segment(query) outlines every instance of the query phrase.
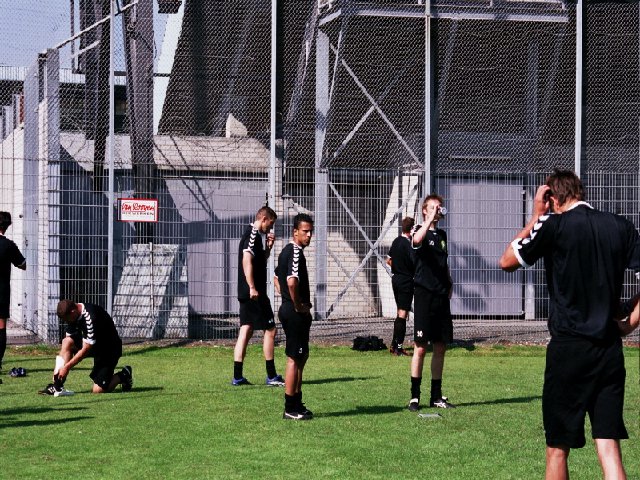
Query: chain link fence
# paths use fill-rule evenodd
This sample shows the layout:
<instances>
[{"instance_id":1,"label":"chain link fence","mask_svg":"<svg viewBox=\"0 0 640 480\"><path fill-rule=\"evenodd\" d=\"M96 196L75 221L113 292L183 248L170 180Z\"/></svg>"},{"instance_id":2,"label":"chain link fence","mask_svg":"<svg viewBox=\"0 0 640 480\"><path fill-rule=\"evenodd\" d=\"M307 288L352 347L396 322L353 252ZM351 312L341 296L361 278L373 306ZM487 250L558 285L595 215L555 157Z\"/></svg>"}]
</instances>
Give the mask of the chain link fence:
<instances>
[{"instance_id":1,"label":"chain link fence","mask_svg":"<svg viewBox=\"0 0 640 480\"><path fill-rule=\"evenodd\" d=\"M54 307L61 297L97 303L109 308L123 337L134 339L194 339L234 341L238 330L236 290L238 244L242 231L266 201L277 211L275 257L290 236L293 215L309 211L316 220L316 234L306 253L310 267L316 322L311 334L316 341L343 342L363 333L390 337L395 310L386 255L405 215L420 221L420 199L432 189L443 195L450 213L442 225L449 234L455 335L460 341L545 341L548 303L542 266L514 274L502 273L496 263L506 244L526 221L535 190L554 167L575 169L577 154L589 201L597 208L621 214L640 226L639 64L640 6L624 3L579 4L557 0L529 2L471 0L467 2L316 1L72 0L46 7L30 1L16 8L1 7L0 90L0 208L12 212L15 221L8 234L26 254L29 269L13 272L11 319L16 328L13 341L59 341L60 330ZM623 295L634 295L638 283L628 274ZM21 28L39 33L20 36Z\"/></svg>"}]
</instances>

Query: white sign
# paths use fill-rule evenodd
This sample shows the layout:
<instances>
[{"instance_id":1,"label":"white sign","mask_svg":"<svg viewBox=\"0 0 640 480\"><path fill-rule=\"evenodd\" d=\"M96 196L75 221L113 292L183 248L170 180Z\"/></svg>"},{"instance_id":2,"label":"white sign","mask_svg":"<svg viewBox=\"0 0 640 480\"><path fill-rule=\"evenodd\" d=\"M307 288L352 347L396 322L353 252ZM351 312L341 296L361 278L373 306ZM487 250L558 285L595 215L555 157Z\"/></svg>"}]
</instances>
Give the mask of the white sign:
<instances>
[{"instance_id":1,"label":"white sign","mask_svg":"<svg viewBox=\"0 0 640 480\"><path fill-rule=\"evenodd\" d=\"M158 199L119 198L120 209L119 207L120 215L119 220L125 222L158 222Z\"/></svg>"}]
</instances>

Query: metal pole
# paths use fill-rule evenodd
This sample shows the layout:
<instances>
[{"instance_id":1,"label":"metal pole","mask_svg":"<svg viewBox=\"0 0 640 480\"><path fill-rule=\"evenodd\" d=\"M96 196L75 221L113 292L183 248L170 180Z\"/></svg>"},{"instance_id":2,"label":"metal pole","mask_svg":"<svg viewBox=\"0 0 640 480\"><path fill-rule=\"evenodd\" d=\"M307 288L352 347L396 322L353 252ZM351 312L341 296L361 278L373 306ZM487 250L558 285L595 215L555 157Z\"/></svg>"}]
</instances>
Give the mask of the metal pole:
<instances>
[{"instance_id":1,"label":"metal pole","mask_svg":"<svg viewBox=\"0 0 640 480\"><path fill-rule=\"evenodd\" d=\"M432 121L432 92L431 71L432 67L431 42L431 30L430 19L431 0L426 0L424 17L425 25L425 80L425 92L424 99L425 103L424 110L424 168L423 197L429 194L432 188L432 180L431 175L432 167L431 148L432 150L431 139L432 131L431 127Z\"/></svg>"},{"instance_id":2,"label":"metal pole","mask_svg":"<svg viewBox=\"0 0 640 480\"><path fill-rule=\"evenodd\" d=\"M271 0L271 74L270 97L270 157L268 179L269 186L268 197L268 202L272 209L276 208L275 202L276 190L275 182L276 176L276 133L277 87L277 19L277 11L278 5L277 0ZM269 255L268 268L268 294L273 304L275 297L275 287L273 279L275 268L275 254Z\"/></svg>"},{"instance_id":3,"label":"metal pole","mask_svg":"<svg viewBox=\"0 0 640 480\"><path fill-rule=\"evenodd\" d=\"M114 182L115 130L114 132L115 114L114 108L115 102L114 47L115 17L114 0L110 0L109 44L109 143L107 157L109 167L108 186L108 244L107 249L108 257L107 290L107 312L111 315L113 304L113 281L114 259Z\"/></svg>"},{"instance_id":4,"label":"metal pole","mask_svg":"<svg viewBox=\"0 0 640 480\"><path fill-rule=\"evenodd\" d=\"M575 128L574 151L575 173L581 177L582 163L583 125L582 126L583 114L583 28L584 0L578 0L576 8L576 55L575 78Z\"/></svg>"}]
</instances>

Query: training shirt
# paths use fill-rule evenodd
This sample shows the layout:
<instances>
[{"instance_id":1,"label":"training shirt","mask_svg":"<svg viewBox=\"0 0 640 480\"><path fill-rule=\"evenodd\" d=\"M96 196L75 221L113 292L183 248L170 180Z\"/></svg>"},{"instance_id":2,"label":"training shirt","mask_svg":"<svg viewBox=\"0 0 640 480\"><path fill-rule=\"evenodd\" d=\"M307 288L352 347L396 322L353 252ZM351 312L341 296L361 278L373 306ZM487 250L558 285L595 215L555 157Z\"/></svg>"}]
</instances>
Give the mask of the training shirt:
<instances>
[{"instance_id":1,"label":"training shirt","mask_svg":"<svg viewBox=\"0 0 640 480\"><path fill-rule=\"evenodd\" d=\"M299 299L301 303L311 303L309 280L306 259L302 248L293 242L291 242L284 247L279 256L278 261L278 265L276 269L276 273L280 287L280 291L283 304L288 302L293 304L289 291L287 282L288 278L293 277L298 278L298 289Z\"/></svg>"},{"instance_id":2,"label":"training shirt","mask_svg":"<svg viewBox=\"0 0 640 480\"><path fill-rule=\"evenodd\" d=\"M23 265L26 261L16 244L11 240L0 234L0 303L10 303L10 287L11 265L18 267Z\"/></svg>"},{"instance_id":3,"label":"training shirt","mask_svg":"<svg viewBox=\"0 0 640 480\"><path fill-rule=\"evenodd\" d=\"M620 216L595 210L585 202L577 202L571 209L561 214L549 214L540 217L527 238L514 240L512 247L519 262L524 268L533 265L539 258L544 258L547 283L550 297L549 330L553 337L584 337L600 340L619 336L617 326L612 320L619 306L625 270L629 268L640 269L640 249L638 241L638 232L631 222Z\"/></svg>"},{"instance_id":4,"label":"training shirt","mask_svg":"<svg viewBox=\"0 0 640 480\"><path fill-rule=\"evenodd\" d=\"M242 264L244 252L248 252L252 255L253 277L254 285L259 294L266 295L267 289L267 261L268 257L264 247L262 235L258 229L253 227L253 225L249 225L245 230L240 240L239 246L238 263L238 280L237 284L238 294L238 300L245 301L250 299L250 292Z\"/></svg>"},{"instance_id":5,"label":"training shirt","mask_svg":"<svg viewBox=\"0 0 640 480\"><path fill-rule=\"evenodd\" d=\"M416 264L414 280L414 284L428 290L433 293L441 295L448 295L452 284L450 278L448 266L448 250L447 237L444 230L436 228L435 230L429 229L426 235L420 245L412 245L416 256ZM421 226L414 227L414 234Z\"/></svg>"},{"instance_id":6,"label":"training shirt","mask_svg":"<svg viewBox=\"0 0 640 480\"><path fill-rule=\"evenodd\" d=\"M83 342L91 345L96 349L102 351L109 350L115 345L121 344L121 340L111 317L101 306L93 304L85 303L78 319L75 323L66 325L66 336L72 336L81 335Z\"/></svg>"},{"instance_id":7,"label":"training shirt","mask_svg":"<svg viewBox=\"0 0 640 480\"><path fill-rule=\"evenodd\" d=\"M414 251L411 246L411 239L404 236L405 235L400 235L393 241L388 254L392 261L391 268L394 278L402 283L407 283L412 284L415 271Z\"/></svg>"}]
</instances>

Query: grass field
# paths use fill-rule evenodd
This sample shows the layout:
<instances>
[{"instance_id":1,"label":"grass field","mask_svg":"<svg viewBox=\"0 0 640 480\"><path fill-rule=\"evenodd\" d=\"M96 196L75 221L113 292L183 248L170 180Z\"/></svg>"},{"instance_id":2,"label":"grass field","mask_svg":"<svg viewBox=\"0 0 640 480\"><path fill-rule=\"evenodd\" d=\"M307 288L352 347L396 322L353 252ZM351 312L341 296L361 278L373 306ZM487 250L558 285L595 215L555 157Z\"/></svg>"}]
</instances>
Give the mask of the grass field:
<instances>
[{"instance_id":1,"label":"grass field","mask_svg":"<svg viewBox=\"0 0 640 480\"><path fill-rule=\"evenodd\" d=\"M283 390L264 386L264 363L259 345L249 347L244 373L255 386L231 387L232 348L209 346L181 347L128 347L120 363L133 365L135 382L133 392L90 395L90 359L73 370L66 385L76 396L53 398L34 393L49 382L55 351L48 348L10 348L5 358L0 395L0 478L13 479L67 478L133 479L256 478L420 478L461 479L534 479L543 477L545 444L541 422L541 392L544 357L544 347L494 347L454 348L447 353L443 390L460 408L440 411L442 418L420 418L404 408L409 399L409 358L392 357L386 352L355 352L345 347L313 347L305 374L304 399L316 418L307 422L282 421ZM640 478L640 398L638 349L625 349L627 364L626 420L631 439L623 443L628 478ZM592 443L571 453L570 470L573 479L602 478ZM9 369L23 365L29 373L26 378L9 378ZM276 347L276 364L281 373L284 369L284 350ZM428 397L429 378L423 379L423 397Z\"/></svg>"}]
</instances>

